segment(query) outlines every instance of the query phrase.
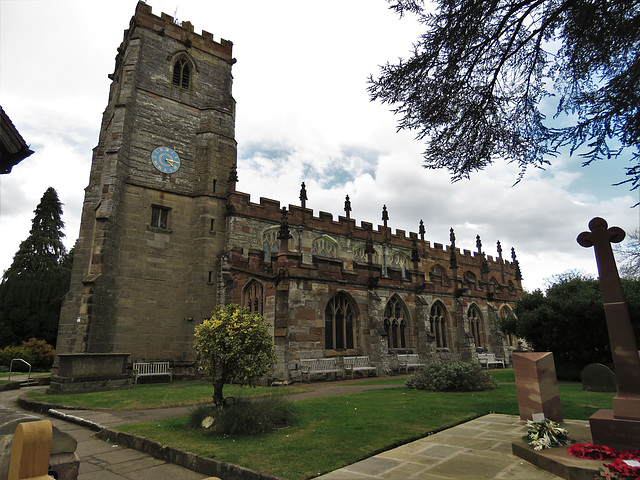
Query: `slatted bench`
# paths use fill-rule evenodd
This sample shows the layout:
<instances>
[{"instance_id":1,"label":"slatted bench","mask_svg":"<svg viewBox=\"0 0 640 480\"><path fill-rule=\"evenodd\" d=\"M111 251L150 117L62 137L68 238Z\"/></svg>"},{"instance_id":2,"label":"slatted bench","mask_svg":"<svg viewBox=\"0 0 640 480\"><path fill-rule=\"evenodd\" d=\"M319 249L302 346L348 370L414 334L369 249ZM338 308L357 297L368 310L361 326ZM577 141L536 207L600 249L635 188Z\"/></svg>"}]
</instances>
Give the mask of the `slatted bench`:
<instances>
[{"instance_id":1,"label":"slatted bench","mask_svg":"<svg viewBox=\"0 0 640 480\"><path fill-rule=\"evenodd\" d=\"M356 356L354 357L343 357L345 373L351 373L351 377L353 380L355 371L362 371L367 373L374 372L377 376L377 367L370 365L369 358L368 356Z\"/></svg>"},{"instance_id":2,"label":"slatted bench","mask_svg":"<svg viewBox=\"0 0 640 480\"><path fill-rule=\"evenodd\" d=\"M478 360L481 366L483 366L489 370L490 365L499 366L505 369L505 364L504 360L496 358L495 354L483 353L478 353Z\"/></svg>"},{"instance_id":3,"label":"slatted bench","mask_svg":"<svg viewBox=\"0 0 640 480\"><path fill-rule=\"evenodd\" d=\"M134 378L134 384L137 383L137 378L145 376L168 376L171 383L172 379L172 370L169 366L169 361L164 362L134 362L133 365L132 370Z\"/></svg>"},{"instance_id":4,"label":"slatted bench","mask_svg":"<svg viewBox=\"0 0 640 480\"><path fill-rule=\"evenodd\" d=\"M345 377L344 370L338 366L336 358L319 358L317 359L300 359L300 366L302 378L304 382L304 375L307 375L309 383L311 380L311 375L316 374L325 374L330 373L337 377L337 374L341 374L343 378Z\"/></svg>"},{"instance_id":5,"label":"slatted bench","mask_svg":"<svg viewBox=\"0 0 640 480\"><path fill-rule=\"evenodd\" d=\"M420 362L419 355L415 354L398 354L397 356L400 373L403 367L408 375L409 369L412 368L417 369L424 366L424 364Z\"/></svg>"}]
</instances>

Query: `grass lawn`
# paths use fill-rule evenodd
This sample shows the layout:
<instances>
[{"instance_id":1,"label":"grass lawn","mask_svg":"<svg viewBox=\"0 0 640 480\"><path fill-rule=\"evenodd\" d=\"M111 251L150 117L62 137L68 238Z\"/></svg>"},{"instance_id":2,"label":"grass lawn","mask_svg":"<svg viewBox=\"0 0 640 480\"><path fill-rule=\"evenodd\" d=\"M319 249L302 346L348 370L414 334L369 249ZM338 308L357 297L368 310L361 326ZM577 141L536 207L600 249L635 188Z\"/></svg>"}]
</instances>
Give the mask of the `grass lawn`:
<instances>
[{"instance_id":1,"label":"grass lawn","mask_svg":"<svg viewBox=\"0 0 640 480\"><path fill-rule=\"evenodd\" d=\"M122 410L131 410L210 403L213 392L213 388L210 382L178 381L173 383L159 384L136 384L133 389L107 392L96 392L76 394L47 394L41 391L33 391L28 393L28 398L37 401L91 409L104 408ZM234 385L225 385L224 390L224 396L246 397L288 393L299 393L309 389L299 386L279 387L241 387Z\"/></svg>"},{"instance_id":2,"label":"grass lawn","mask_svg":"<svg viewBox=\"0 0 640 480\"><path fill-rule=\"evenodd\" d=\"M515 385L499 385L497 389L486 392L464 393L436 393L411 390L402 386L391 388L295 402L297 421L293 426L262 436L249 436L221 437L203 431L191 430L187 427L187 416L164 421L127 425L118 429L198 454L241 465L255 470L290 479L305 479L343 466L441 429L490 412L509 414L518 414ZM559 385L565 418L586 419L599 408L612 408L613 393L583 392L579 384Z\"/></svg>"}]
</instances>

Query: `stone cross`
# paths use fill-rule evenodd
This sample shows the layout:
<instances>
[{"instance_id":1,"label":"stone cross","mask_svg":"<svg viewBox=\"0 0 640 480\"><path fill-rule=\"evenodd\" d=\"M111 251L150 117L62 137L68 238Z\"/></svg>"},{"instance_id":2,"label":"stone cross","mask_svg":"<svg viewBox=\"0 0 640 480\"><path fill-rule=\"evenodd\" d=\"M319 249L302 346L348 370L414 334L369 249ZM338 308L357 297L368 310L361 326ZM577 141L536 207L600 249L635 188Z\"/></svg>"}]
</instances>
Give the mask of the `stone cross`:
<instances>
[{"instance_id":1,"label":"stone cross","mask_svg":"<svg viewBox=\"0 0 640 480\"><path fill-rule=\"evenodd\" d=\"M640 359L627 307L623 297L622 288L611 246L611 242L616 243L621 242L625 236L625 232L618 227L608 228L608 224L604 219L596 217L591 220L589 224L590 232L582 232L577 238L577 242L584 247L594 247L598 269L608 331L618 388L618 394L614 399L614 418L640 419Z\"/></svg>"}]
</instances>

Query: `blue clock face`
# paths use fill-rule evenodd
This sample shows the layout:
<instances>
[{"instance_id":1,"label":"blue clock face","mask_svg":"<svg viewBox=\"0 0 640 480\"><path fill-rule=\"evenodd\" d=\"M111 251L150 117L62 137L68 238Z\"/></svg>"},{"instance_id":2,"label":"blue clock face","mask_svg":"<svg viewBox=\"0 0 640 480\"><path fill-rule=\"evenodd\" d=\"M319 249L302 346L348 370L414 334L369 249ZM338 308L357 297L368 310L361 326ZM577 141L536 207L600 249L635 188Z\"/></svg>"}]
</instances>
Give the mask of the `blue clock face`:
<instances>
[{"instance_id":1,"label":"blue clock face","mask_svg":"<svg viewBox=\"0 0 640 480\"><path fill-rule=\"evenodd\" d=\"M179 169L181 161L177 153L170 148L166 147L158 147L151 153L151 160L156 169L163 173L169 174L174 173Z\"/></svg>"}]
</instances>

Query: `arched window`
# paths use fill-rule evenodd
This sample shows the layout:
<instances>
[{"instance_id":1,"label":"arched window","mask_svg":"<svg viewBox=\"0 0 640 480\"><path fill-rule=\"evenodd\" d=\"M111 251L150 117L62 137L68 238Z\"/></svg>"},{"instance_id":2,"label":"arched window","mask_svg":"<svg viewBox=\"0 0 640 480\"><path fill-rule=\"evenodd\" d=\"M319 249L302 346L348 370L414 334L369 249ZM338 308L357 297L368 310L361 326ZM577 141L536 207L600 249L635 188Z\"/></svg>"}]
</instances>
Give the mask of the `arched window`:
<instances>
[{"instance_id":1,"label":"arched window","mask_svg":"<svg viewBox=\"0 0 640 480\"><path fill-rule=\"evenodd\" d=\"M406 276L406 269L409 264L410 260L408 256L403 252L396 251L392 254L391 259L391 266L395 268L400 268L402 272L402 277Z\"/></svg>"},{"instance_id":2,"label":"arched window","mask_svg":"<svg viewBox=\"0 0 640 480\"><path fill-rule=\"evenodd\" d=\"M484 345L483 336L481 330L482 320L481 313L475 304L470 306L468 310L468 316L470 332L474 340L476 348L483 347Z\"/></svg>"},{"instance_id":3,"label":"arched window","mask_svg":"<svg viewBox=\"0 0 640 480\"><path fill-rule=\"evenodd\" d=\"M464 281L471 287L475 289L476 285L477 278L475 274L471 271L466 271L464 274Z\"/></svg>"},{"instance_id":4,"label":"arched window","mask_svg":"<svg viewBox=\"0 0 640 480\"><path fill-rule=\"evenodd\" d=\"M333 258L337 258L337 243L333 240L327 236L323 236L313 241L312 246L312 255Z\"/></svg>"},{"instance_id":5,"label":"arched window","mask_svg":"<svg viewBox=\"0 0 640 480\"><path fill-rule=\"evenodd\" d=\"M384 325L388 340L388 348L406 348L406 328L409 317L405 306L401 299L394 295L389 301L386 306L384 314Z\"/></svg>"},{"instance_id":6,"label":"arched window","mask_svg":"<svg viewBox=\"0 0 640 480\"><path fill-rule=\"evenodd\" d=\"M261 283L255 280L250 280L243 290L242 305L249 307L250 311L258 313L262 315L263 313L263 287Z\"/></svg>"},{"instance_id":7,"label":"arched window","mask_svg":"<svg viewBox=\"0 0 640 480\"><path fill-rule=\"evenodd\" d=\"M264 262L270 262L273 254L279 252L279 238L278 240L279 227L273 227L263 232L262 239L262 247L264 254Z\"/></svg>"},{"instance_id":8,"label":"arched window","mask_svg":"<svg viewBox=\"0 0 640 480\"><path fill-rule=\"evenodd\" d=\"M332 298L328 303L325 312L325 349L342 350L351 349L355 348L354 339L354 334L356 319L355 310L352 303L346 295L339 293Z\"/></svg>"},{"instance_id":9,"label":"arched window","mask_svg":"<svg viewBox=\"0 0 640 480\"><path fill-rule=\"evenodd\" d=\"M448 344L447 342L446 309L444 305L440 302L435 302L431 308L430 315L430 327L431 333L433 333L436 339L436 347L441 348L446 348Z\"/></svg>"},{"instance_id":10,"label":"arched window","mask_svg":"<svg viewBox=\"0 0 640 480\"><path fill-rule=\"evenodd\" d=\"M173 85L184 88L184 89L188 89L190 85L191 75L191 65L189 61L184 57L180 57L173 63L173 72L172 79Z\"/></svg>"}]
</instances>

